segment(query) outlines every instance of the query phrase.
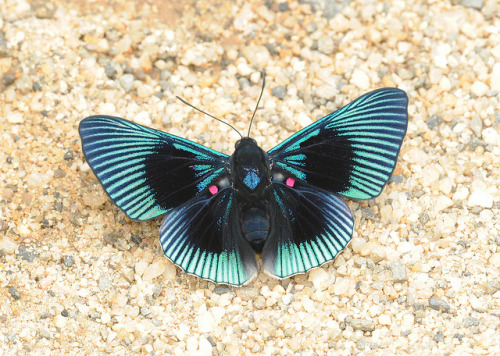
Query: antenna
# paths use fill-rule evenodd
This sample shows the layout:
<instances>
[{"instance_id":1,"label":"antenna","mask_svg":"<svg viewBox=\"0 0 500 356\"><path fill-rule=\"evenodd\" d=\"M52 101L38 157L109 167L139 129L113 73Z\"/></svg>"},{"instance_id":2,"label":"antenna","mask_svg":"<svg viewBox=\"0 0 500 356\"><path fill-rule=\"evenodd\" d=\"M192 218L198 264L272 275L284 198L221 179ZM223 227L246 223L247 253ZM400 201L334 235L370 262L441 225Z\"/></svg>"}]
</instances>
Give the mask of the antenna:
<instances>
[{"instance_id":1,"label":"antenna","mask_svg":"<svg viewBox=\"0 0 500 356\"><path fill-rule=\"evenodd\" d=\"M247 137L249 137L250 131L253 121L255 115L259 105L261 98L262 97L265 85L265 75L266 75L265 71L262 72L263 78L263 82L261 92L259 98L257 102L256 107L252 116L249 127Z\"/></svg>"},{"instance_id":2,"label":"antenna","mask_svg":"<svg viewBox=\"0 0 500 356\"><path fill-rule=\"evenodd\" d=\"M224 121L202 110L189 103L180 97L178 96L175 97L185 104L206 115L222 123L227 125L237 132L242 139L243 137L243 135L233 126L227 122Z\"/></svg>"}]
</instances>

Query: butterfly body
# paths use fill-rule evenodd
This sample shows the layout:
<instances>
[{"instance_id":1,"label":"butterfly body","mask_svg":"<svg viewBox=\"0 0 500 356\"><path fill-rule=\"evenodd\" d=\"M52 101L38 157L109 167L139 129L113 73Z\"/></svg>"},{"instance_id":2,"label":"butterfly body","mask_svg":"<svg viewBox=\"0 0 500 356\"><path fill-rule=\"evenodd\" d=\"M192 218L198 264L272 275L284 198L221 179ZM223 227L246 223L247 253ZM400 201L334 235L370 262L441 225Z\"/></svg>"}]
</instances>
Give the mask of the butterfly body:
<instances>
[{"instance_id":1,"label":"butterfly body","mask_svg":"<svg viewBox=\"0 0 500 356\"><path fill-rule=\"evenodd\" d=\"M79 129L84 153L87 161L109 196L131 219L142 221L165 215L160 231L160 242L165 255L187 273L219 283L242 286L258 274L256 253L261 253L263 270L274 277L284 278L310 270L334 259L346 246L352 237L354 222L349 208L340 195L356 199L369 199L379 195L394 169L407 126L407 95L399 89L385 88L364 95L348 105L308 126L266 153L252 138L246 137L237 142L233 155L229 156L182 138L136 124L123 119L106 116L92 116L81 121Z\"/></svg>"}]
</instances>

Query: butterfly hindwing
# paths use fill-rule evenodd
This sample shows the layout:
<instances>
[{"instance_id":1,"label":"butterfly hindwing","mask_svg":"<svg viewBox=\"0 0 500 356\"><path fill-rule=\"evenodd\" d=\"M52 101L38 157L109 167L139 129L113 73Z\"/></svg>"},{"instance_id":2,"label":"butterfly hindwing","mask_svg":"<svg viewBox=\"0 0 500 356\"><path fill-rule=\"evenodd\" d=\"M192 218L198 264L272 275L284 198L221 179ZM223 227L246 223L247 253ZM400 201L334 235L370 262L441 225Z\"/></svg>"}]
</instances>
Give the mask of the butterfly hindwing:
<instances>
[{"instance_id":1,"label":"butterfly hindwing","mask_svg":"<svg viewBox=\"0 0 500 356\"><path fill-rule=\"evenodd\" d=\"M263 269L269 274L281 279L310 270L334 259L346 246L351 238L353 230L353 220L350 209L340 196L334 193L318 190L297 181L292 187L281 183L271 183L271 231L262 251Z\"/></svg>"},{"instance_id":2,"label":"butterfly hindwing","mask_svg":"<svg viewBox=\"0 0 500 356\"><path fill-rule=\"evenodd\" d=\"M191 201L168 214L163 220L160 232L160 242L164 252L167 257L186 272L211 281L232 285L242 285L257 275L257 265L255 252L242 236L237 206L234 197L234 192L232 188L226 188L213 195L209 192L202 193Z\"/></svg>"},{"instance_id":3,"label":"butterfly hindwing","mask_svg":"<svg viewBox=\"0 0 500 356\"><path fill-rule=\"evenodd\" d=\"M366 94L342 108L330 114L292 136L268 152L275 172L280 171L286 175L291 175L300 180L318 188L338 193L350 198L367 199L378 196L394 170L399 152L407 127L407 111L408 99L404 91L394 88L384 88Z\"/></svg>"},{"instance_id":4,"label":"butterfly hindwing","mask_svg":"<svg viewBox=\"0 0 500 356\"><path fill-rule=\"evenodd\" d=\"M164 214L173 208L185 203L207 188L212 181L225 174L228 156L187 140L119 118L107 116L92 116L81 121L79 128L84 153L87 161L107 193L116 205L133 220L147 220Z\"/></svg>"}]
</instances>

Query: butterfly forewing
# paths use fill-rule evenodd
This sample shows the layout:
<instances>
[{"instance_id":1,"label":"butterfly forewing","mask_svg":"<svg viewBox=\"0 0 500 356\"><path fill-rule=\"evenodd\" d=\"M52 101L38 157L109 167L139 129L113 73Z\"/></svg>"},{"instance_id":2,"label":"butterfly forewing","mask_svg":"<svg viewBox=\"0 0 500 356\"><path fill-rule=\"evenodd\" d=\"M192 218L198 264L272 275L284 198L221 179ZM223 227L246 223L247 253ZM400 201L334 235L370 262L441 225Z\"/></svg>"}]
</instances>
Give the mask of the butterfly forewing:
<instances>
[{"instance_id":1,"label":"butterfly forewing","mask_svg":"<svg viewBox=\"0 0 500 356\"><path fill-rule=\"evenodd\" d=\"M338 193L350 198L367 199L378 196L394 170L399 152L407 127L407 110L408 100L404 91L394 88L384 88L366 94L339 110L330 114L292 136L268 152L275 172L282 172L318 188Z\"/></svg>"},{"instance_id":2,"label":"butterfly forewing","mask_svg":"<svg viewBox=\"0 0 500 356\"><path fill-rule=\"evenodd\" d=\"M264 271L276 277L284 278L310 270L334 259L346 246L351 239L353 228L353 219L348 206L337 194L318 190L297 182L293 188L281 183L273 183L270 188L274 197L271 207L271 232L264 246L262 254Z\"/></svg>"},{"instance_id":3,"label":"butterfly forewing","mask_svg":"<svg viewBox=\"0 0 500 356\"><path fill-rule=\"evenodd\" d=\"M122 119L108 116L92 116L81 121L79 129L84 153L87 161L107 193L116 205L134 220L147 220L164 214L170 210L188 201L207 188L210 183L226 173L228 156L184 139Z\"/></svg>"},{"instance_id":4,"label":"butterfly forewing","mask_svg":"<svg viewBox=\"0 0 500 356\"><path fill-rule=\"evenodd\" d=\"M255 253L248 243L244 240L241 230L238 209L235 202L233 189L227 188L213 196L208 192L201 194L191 201L168 214L162 223L160 234L160 242L166 256L188 273L219 283L234 285L242 285L256 276L257 272L257 265Z\"/></svg>"}]
</instances>

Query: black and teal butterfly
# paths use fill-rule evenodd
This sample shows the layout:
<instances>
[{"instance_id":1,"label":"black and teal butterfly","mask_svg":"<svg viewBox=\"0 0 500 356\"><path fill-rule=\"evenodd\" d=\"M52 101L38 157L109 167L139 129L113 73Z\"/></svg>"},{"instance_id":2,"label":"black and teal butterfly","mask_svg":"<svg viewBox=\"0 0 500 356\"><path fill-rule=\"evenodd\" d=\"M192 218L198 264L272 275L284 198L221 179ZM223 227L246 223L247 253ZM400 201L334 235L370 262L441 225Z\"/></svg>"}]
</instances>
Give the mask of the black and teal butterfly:
<instances>
[{"instance_id":1,"label":"black and teal butterfly","mask_svg":"<svg viewBox=\"0 0 500 356\"><path fill-rule=\"evenodd\" d=\"M353 218L348 206L339 195L356 199L369 199L378 196L393 172L407 127L407 95L399 89L387 88L373 91L300 131L266 153L249 136L239 140L231 157L185 139L114 117L93 115L80 122L79 130L86 159L112 201L133 220L144 221L166 214L161 226L160 241L165 255L186 272L218 283L242 286L258 274L256 254L261 252L264 272L280 279L303 273L334 259L347 245L353 234Z\"/></svg>"}]
</instances>

